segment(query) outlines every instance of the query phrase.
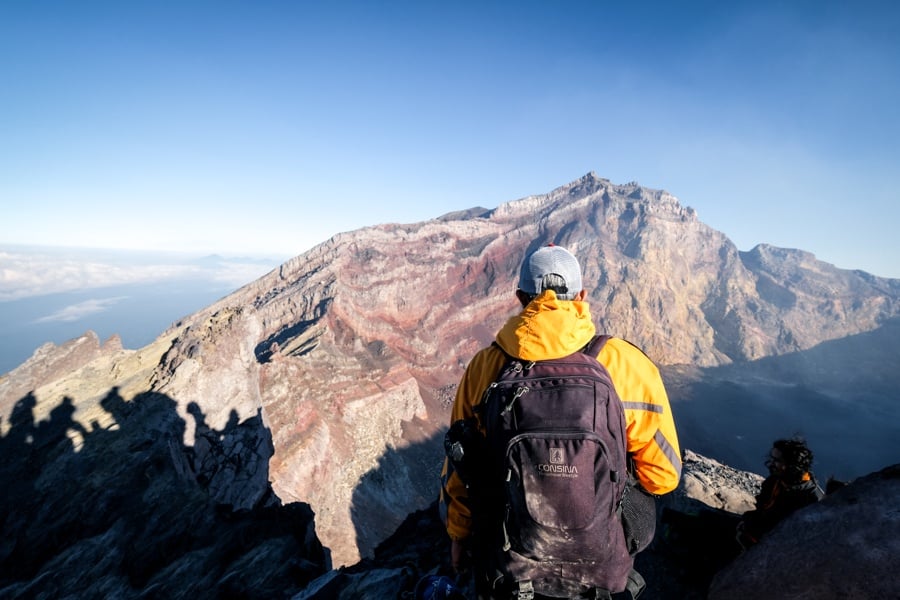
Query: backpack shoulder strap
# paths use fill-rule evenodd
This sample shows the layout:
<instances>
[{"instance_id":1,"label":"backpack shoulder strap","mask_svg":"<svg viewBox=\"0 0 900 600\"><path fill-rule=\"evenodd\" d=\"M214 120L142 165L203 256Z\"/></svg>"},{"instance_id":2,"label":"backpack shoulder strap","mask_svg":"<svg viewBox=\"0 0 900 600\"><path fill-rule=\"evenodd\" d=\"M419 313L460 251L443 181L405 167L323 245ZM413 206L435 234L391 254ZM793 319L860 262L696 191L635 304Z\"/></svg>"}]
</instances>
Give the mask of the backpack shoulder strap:
<instances>
[{"instance_id":1,"label":"backpack shoulder strap","mask_svg":"<svg viewBox=\"0 0 900 600\"><path fill-rule=\"evenodd\" d=\"M605 345L607 341L613 337L606 334L596 335L579 351L594 358L597 358L600 352Z\"/></svg>"},{"instance_id":2,"label":"backpack shoulder strap","mask_svg":"<svg viewBox=\"0 0 900 600\"><path fill-rule=\"evenodd\" d=\"M608 340L612 339L614 336L604 334L602 335L595 335L592 340L580 351L596 358ZM651 360L644 350L629 340L622 338L621 339L642 353L646 357Z\"/></svg>"}]
</instances>

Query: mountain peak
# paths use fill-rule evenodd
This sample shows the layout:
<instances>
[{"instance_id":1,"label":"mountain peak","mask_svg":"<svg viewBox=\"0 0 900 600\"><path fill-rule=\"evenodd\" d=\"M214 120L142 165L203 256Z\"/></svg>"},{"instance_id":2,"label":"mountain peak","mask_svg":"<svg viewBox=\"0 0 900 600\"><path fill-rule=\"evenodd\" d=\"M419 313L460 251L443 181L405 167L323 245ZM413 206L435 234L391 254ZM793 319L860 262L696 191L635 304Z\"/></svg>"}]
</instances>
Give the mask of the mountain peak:
<instances>
[{"instance_id":1,"label":"mountain peak","mask_svg":"<svg viewBox=\"0 0 900 600\"><path fill-rule=\"evenodd\" d=\"M110 426L109 389L116 388L114 407L135 407L165 396L167 413L183 420L172 446L200 462L212 452L206 441L237 423L272 432L259 456L269 457L266 473L229 473L228 485L216 483L202 470L204 491L211 501L249 510L270 491L282 502L307 502L316 514L316 530L336 565L349 565L368 555L412 512L429 506L437 492L442 435L464 366L519 307L514 294L523 254L536 245L550 242L569 248L581 260L591 313L598 330L630 341L641 347L664 371L680 430L685 432L684 448L694 443L714 446L695 449L713 456L753 457L775 437L775 429L798 424L814 413L864 424L822 444L822 457L839 455L841 444L853 444L868 460L880 459L885 439L892 449L899 432L897 423L878 414L871 420L860 407L875 402L887 407L898 376L889 358L896 355L897 336L879 336L885 365L868 366L872 376L846 380L841 388L825 374L861 373L851 339L863 345L873 333L900 319L900 290L846 270L838 276L825 267L797 270L795 256L761 248L747 257L723 234L699 222L673 195L633 183L619 185L590 173L552 191L503 204L492 212L479 208L408 225L385 224L338 235L177 323L150 345L130 353L110 345L101 349L95 335L66 372L42 379L39 368L12 372L0 382L0 409L9 414L27 396L35 402L34 415L47 415L67 397L76 409L74 429L89 432ZM713 397L699 415L690 412L701 397ZM853 432L867 431L864 448ZM763 415L750 432L750 416Z\"/></svg>"}]
</instances>

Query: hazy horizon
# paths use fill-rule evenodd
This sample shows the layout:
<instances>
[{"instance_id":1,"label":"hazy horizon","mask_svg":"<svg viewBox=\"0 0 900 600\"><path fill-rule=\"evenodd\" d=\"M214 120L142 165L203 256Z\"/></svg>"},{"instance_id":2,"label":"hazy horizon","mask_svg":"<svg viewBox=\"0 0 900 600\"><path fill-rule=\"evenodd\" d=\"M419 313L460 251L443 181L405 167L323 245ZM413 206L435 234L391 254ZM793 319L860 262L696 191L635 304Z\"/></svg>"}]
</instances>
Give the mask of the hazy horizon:
<instances>
[{"instance_id":1,"label":"hazy horizon","mask_svg":"<svg viewBox=\"0 0 900 600\"><path fill-rule=\"evenodd\" d=\"M493 208L504 202L547 192L593 171L610 181L666 190L746 251L758 244L801 248L836 266L900 279L900 238L893 233L900 216L896 166L900 161L900 4L886 0L704 3L467 2L208 3L140 0L126 3L0 2L0 46L5 93L1 95L0 196L4 203L0 242L220 253L296 255L338 233L380 223L412 223L477 206Z\"/></svg>"},{"instance_id":2,"label":"hazy horizon","mask_svg":"<svg viewBox=\"0 0 900 600\"><path fill-rule=\"evenodd\" d=\"M92 330L103 340L119 334L125 348L136 349L149 343L177 320L204 308L224 296L265 274L283 262L276 258L233 258L218 256L197 256L176 253L120 251L105 249L78 249L0 245L0 374L8 372L29 358L38 347L48 342L58 345Z\"/></svg>"}]
</instances>

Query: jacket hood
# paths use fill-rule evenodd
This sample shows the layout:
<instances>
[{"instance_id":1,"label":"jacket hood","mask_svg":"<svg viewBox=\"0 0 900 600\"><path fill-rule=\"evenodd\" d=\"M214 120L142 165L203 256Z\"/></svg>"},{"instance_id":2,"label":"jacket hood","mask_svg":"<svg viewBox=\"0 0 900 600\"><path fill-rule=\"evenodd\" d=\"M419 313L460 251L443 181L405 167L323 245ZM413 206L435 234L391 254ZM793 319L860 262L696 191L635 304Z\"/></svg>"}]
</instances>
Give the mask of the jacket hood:
<instances>
[{"instance_id":1,"label":"jacket hood","mask_svg":"<svg viewBox=\"0 0 900 600\"><path fill-rule=\"evenodd\" d=\"M520 314L509 319L496 336L497 343L508 355L525 360L544 360L564 357L578 351L588 343L596 332L587 301L560 301L552 290L547 290L527 305Z\"/></svg>"}]
</instances>

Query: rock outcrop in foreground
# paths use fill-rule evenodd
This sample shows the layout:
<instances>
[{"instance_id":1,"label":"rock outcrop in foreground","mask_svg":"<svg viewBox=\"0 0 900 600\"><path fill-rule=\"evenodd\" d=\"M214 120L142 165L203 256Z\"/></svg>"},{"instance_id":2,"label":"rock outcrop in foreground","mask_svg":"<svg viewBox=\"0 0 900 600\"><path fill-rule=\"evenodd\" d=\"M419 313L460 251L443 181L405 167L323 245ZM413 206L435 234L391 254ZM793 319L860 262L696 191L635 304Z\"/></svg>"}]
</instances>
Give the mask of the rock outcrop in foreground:
<instances>
[{"instance_id":1,"label":"rock outcrop in foreground","mask_svg":"<svg viewBox=\"0 0 900 600\"><path fill-rule=\"evenodd\" d=\"M203 414L192 408L196 431L194 447L182 445L185 422L177 415L175 402L161 393L146 393L126 402L114 389L99 403L108 416L107 426L94 422L86 429L72 419L75 408L65 399L44 420L34 421L35 397L27 395L12 411L8 430L0 440L0 479L5 487L0 499L0 598L273 598L289 596L331 568L328 553L316 536L313 512L306 503L281 504L271 491L254 499L243 498L248 508L218 502L210 489L246 490L243 479L265 476L272 451L270 435L259 417L212 430L203 423Z\"/></svg>"},{"instance_id":2,"label":"rock outcrop in foreground","mask_svg":"<svg viewBox=\"0 0 900 600\"><path fill-rule=\"evenodd\" d=\"M869 598L875 599L900 598L900 579L896 575L900 546L900 463L857 480L816 504L801 511L772 531L763 544L754 547L718 574L712 584L709 595L710 600L758 597L764 591L765 597L774 600Z\"/></svg>"}]
</instances>

